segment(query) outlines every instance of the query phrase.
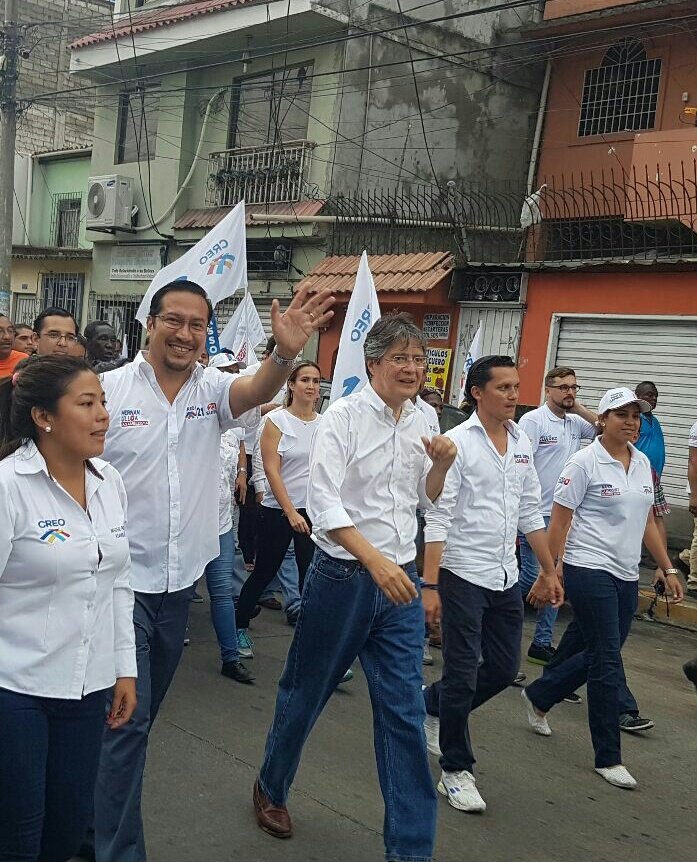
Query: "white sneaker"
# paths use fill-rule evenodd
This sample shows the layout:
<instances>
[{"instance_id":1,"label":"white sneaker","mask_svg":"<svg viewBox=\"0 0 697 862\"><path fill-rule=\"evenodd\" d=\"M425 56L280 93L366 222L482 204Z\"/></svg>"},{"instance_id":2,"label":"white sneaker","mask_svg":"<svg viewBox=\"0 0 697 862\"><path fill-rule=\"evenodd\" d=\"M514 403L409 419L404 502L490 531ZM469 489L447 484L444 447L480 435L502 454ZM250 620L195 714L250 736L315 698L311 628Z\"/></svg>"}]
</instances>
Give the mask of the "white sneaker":
<instances>
[{"instance_id":1,"label":"white sneaker","mask_svg":"<svg viewBox=\"0 0 697 862\"><path fill-rule=\"evenodd\" d=\"M637 786L637 782L625 767L621 764L610 767L595 768L595 771L609 783L615 786L625 789L633 789Z\"/></svg>"},{"instance_id":2,"label":"white sneaker","mask_svg":"<svg viewBox=\"0 0 697 862\"><path fill-rule=\"evenodd\" d=\"M486 811L486 804L477 789L474 776L469 771L451 772L443 771L437 787L438 791L447 798L450 805L459 810L474 813Z\"/></svg>"},{"instance_id":3,"label":"white sneaker","mask_svg":"<svg viewBox=\"0 0 697 862\"><path fill-rule=\"evenodd\" d=\"M434 661L432 654L430 652L428 639L426 639L424 643L422 665L433 665Z\"/></svg>"},{"instance_id":4,"label":"white sneaker","mask_svg":"<svg viewBox=\"0 0 697 862\"><path fill-rule=\"evenodd\" d=\"M526 708L528 721L535 733L544 736L550 736L552 731L547 721L546 717L537 714L532 703L527 696L525 689L522 689L521 696Z\"/></svg>"},{"instance_id":5,"label":"white sneaker","mask_svg":"<svg viewBox=\"0 0 697 862\"><path fill-rule=\"evenodd\" d=\"M426 737L427 749L433 756L440 757L442 754L439 744L439 739L440 725L439 718L427 715L424 724L424 728Z\"/></svg>"}]
</instances>

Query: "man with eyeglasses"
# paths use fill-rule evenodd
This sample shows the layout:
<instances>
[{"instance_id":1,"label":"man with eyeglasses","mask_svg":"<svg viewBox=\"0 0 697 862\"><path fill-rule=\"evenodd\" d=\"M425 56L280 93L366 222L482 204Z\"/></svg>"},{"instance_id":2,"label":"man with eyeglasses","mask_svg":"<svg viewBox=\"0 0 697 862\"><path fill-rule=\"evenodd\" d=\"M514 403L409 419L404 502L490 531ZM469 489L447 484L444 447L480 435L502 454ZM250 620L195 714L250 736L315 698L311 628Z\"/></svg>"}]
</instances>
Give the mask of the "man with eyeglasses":
<instances>
[{"instance_id":1,"label":"man with eyeglasses","mask_svg":"<svg viewBox=\"0 0 697 862\"><path fill-rule=\"evenodd\" d=\"M120 473L128 496L128 534L132 563L132 583L135 593L134 619L138 671L137 708L131 720L117 735L106 728L95 794L95 849L97 862L144 862L146 854L140 803L148 735L180 661L193 589L208 563L219 556L218 514L219 456L221 433L259 421L258 406L271 400L286 381L296 357L312 334L331 319L333 299L327 290L311 297L307 289L299 290L283 315L275 300L270 314L277 347L253 376L235 376L199 364L213 310L204 288L189 281L175 281L159 289L153 296L147 320L149 347L147 358L140 352L132 363L101 375L111 418L104 456ZM91 847L82 850L89 858Z\"/></svg>"},{"instance_id":2,"label":"man with eyeglasses","mask_svg":"<svg viewBox=\"0 0 697 862\"><path fill-rule=\"evenodd\" d=\"M77 341L78 325L72 314L64 309L56 306L52 306L43 310L36 319L33 326L36 337L36 354L41 355L71 355L73 347Z\"/></svg>"},{"instance_id":3,"label":"man with eyeglasses","mask_svg":"<svg viewBox=\"0 0 697 862\"><path fill-rule=\"evenodd\" d=\"M595 438L597 415L583 406L576 398L581 386L577 384L575 371L569 367L554 367L545 374L545 401L542 406L524 414L519 421L519 426L531 440L534 466L541 485L542 513L547 528L550 521L554 490L568 458L580 449L583 441ZM558 609L550 604L538 610L535 632L527 654L531 663L545 665L553 658L552 636ZM539 573L539 563L525 536L519 535L521 562L519 584L525 600Z\"/></svg>"}]
</instances>

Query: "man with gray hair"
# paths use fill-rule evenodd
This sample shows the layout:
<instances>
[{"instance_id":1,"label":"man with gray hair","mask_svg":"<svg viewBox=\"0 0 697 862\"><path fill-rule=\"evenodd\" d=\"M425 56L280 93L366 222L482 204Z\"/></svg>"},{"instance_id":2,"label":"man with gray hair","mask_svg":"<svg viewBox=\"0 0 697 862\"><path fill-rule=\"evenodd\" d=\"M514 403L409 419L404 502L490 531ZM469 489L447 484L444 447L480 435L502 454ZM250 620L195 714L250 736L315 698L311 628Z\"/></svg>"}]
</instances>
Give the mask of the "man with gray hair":
<instances>
[{"instance_id":1,"label":"man with gray hair","mask_svg":"<svg viewBox=\"0 0 697 862\"><path fill-rule=\"evenodd\" d=\"M387 862L430 861L435 837L436 807L422 725L426 714L421 694L424 615L415 563L416 508L428 509L440 494L455 453L455 444L440 435L429 439L427 421L412 402L420 385L426 361L424 336L407 314L384 315L367 334L364 351L370 383L361 391L335 401L326 412L312 446L307 504L317 548L305 581L300 615L279 688L274 719L267 740L264 762L254 789L254 805L259 827L277 838L289 838L293 830L286 802L304 744L324 705L356 657L360 658L370 690L374 718L376 760L385 805L384 836Z\"/></svg>"}]
</instances>

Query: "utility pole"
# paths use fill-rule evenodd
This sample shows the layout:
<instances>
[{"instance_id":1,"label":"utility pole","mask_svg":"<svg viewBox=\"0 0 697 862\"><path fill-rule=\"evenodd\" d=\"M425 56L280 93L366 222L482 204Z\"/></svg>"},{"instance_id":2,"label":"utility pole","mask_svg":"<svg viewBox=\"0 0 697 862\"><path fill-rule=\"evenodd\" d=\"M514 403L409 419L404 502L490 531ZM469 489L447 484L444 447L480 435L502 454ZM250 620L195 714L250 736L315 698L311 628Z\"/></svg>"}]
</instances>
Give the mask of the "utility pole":
<instances>
[{"instance_id":1,"label":"utility pole","mask_svg":"<svg viewBox=\"0 0 697 862\"><path fill-rule=\"evenodd\" d=\"M14 171L17 107L16 94L18 71L19 32L17 24L17 7L16 0L5 0L4 26L2 34L3 52L0 58L0 313L9 314L9 303L11 284L14 183Z\"/></svg>"}]
</instances>

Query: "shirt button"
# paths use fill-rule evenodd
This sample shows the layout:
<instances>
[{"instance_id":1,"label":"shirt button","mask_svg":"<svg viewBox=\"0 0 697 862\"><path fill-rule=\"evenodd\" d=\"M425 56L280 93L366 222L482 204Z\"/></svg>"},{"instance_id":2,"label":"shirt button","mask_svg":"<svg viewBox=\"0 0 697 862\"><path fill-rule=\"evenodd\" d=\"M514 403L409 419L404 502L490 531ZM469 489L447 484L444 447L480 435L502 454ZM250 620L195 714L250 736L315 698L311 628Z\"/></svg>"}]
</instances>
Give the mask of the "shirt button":
<instances>
[{"instance_id":1,"label":"shirt button","mask_svg":"<svg viewBox=\"0 0 697 862\"><path fill-rule=\"evenodd\" d=\"M88 603L87 605L87 609L90 610L92 610L94 607L94 603Z\"/></svg>"},{"instance_id":2,"label":"shirt button","mask_svg":"<svg viewBox=\"0 0 697 862\"><path fill-rule=\"evenodd\" d=\"M90 536L90 542L96 541L95 540L95 536Z\"/></svg>"}]
</instances>

